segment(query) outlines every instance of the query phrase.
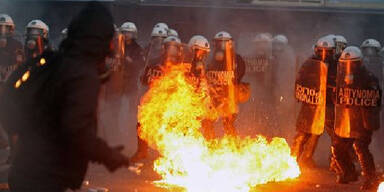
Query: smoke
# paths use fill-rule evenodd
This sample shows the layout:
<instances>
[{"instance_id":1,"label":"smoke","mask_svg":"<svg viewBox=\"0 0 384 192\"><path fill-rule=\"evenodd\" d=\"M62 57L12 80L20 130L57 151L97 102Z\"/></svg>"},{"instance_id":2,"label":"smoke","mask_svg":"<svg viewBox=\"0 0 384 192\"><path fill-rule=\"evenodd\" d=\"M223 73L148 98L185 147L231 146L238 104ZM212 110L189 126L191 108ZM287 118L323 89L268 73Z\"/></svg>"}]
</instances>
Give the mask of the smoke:
<instances>
[{"instance_id":1,"label":"smoke","mask_svg":"<svg viewBox=\"0 0 384 192\"><path fill-rule=\"evenodd\" d=\"M258 34L267 32L273 35L283 34L288 37L289 45L281 57L275 59L279 64L277 71L277 85L272 85L278 96L275 106L271 107L253 103L247 103L240 106L240 114L236 124L241 134L252 134L274 132L278 134L270 134L275 136L279 135L286 137L291 141L295 131L295 113L299 107L293 98L293 83L297 69L312 53L312 46L319 37L329 34L339 34L345 36L350 45L359 45L364 39L373 38L383 42L384 38L383 28L384 20L381 15L361 12L337 12L322 9L318 11L314 9L310 10L280 9L244 9L218 8L221 2L213 1L209 8L200 6L191 7L142 6L124 2L106 3L112 8L117 26L126 21L134 21L139 29L139 43L146 47L153 25L159 22L165 22L172 28L177 30L183 42L187 42L194 35L202 35L211 40L216 33L223 30L231 33L235 40L238 53L245 57L251 54L252 39ZM19 34L23 34L25 25L32 19L41 19L50 26L50 37L57 46L61 30L67 26L72 17L84 6L84 2L49 2L37 1L21 2L10 0L1 0L0 5L0 12L10 14L16 23L16 29ZM119 119L118 130L122 130L129 134L129 138L119 138L120 142L128 142L133 145L136 138L135 131L135 106L129 106L125 97L122 105L115 107L123 109ZM328 156L323 154L328 153L330 144L328 136L324 135L321 139L316 154L316 160L325 166L328 161ZM252 100L257 100L266 103L270 102L263 89L253 86L259 83L247 75L244 80L253 85ZM262 116L267 125L274 124L272 128L262 124L258 125L256 121ZM377 156L384 153L378 153L378 147L374 147L374 153ZM114 128L104 128L105 135ZM103 123L113 121L107 118ZM275 113L273 107L279 109ZM114 141L114 137L107 139Z\"/></svg>"}]
</instances>

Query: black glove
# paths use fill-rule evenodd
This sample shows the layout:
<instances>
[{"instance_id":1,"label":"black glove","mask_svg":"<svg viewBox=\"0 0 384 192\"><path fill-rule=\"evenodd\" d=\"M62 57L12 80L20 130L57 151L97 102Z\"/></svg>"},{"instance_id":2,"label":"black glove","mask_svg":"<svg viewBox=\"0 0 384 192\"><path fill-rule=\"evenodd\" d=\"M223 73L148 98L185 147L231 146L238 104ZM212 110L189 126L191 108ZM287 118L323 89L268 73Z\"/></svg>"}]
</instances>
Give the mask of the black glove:
<instances>
[{"instance_id":1,"label":"black glove","mask_svg":"<svg viewBox=\"0 0 384 192\"><path fill-rule=\"evenodd\" d=\"M129 165L129 158L124 155L121 153L124 148L123 146L116 146L118 147L113 147L108 155L107 160L105 163L105 165L110 172L114 172L115 171L119 168L124 167L128 167Z\"/></svg>"}]
</instances>

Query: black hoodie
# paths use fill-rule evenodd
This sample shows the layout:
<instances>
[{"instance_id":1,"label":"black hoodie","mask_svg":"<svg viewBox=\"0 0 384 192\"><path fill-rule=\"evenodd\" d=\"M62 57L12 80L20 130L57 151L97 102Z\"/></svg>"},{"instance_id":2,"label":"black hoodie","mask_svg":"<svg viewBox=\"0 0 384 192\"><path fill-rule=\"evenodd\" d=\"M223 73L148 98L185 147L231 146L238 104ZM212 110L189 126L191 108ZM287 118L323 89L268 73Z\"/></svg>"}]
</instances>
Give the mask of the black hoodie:
<instances>
[{"instance_id":1,"label":"black hoodie","mask_svg":"<svg viewBox=\"0 0 384 192\"><path fill-rule=\"evenodd\" d=\"M92 2L75 17L68 28L68 37L61 45L55 61L46 65L59 65L58 70L36 99L36 107L31 114L32 118L28 118L30 127L19 133L19 147L10 172L9 181L11 189L17 191L41 191L64 190L68 188L75 189L80 188L86 172L89 162L96 162L104 164L112 171L119 167L126 160L117 149L111 148L101 139L97 135L97 104L100 85L98 66L103 65L105 58L110 53L110 45L114 32L112 17L107 9L99 3Z\"/></svg>"}]
</instances>

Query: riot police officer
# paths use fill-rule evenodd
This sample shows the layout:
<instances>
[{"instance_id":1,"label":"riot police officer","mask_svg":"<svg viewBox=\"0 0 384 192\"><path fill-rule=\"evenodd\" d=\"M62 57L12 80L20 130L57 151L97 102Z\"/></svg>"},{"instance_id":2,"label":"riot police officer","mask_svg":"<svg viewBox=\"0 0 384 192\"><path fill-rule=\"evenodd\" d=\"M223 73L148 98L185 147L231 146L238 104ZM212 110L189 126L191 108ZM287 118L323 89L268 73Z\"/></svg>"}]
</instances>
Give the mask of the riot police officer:
<instances>
[{"instance_id":1,"label":"riot police officer","mask_svg":"<svg viewBox=\"0 0 384 192\"><path fill-rule=\"evenodd\" d=\"M130 100L129 104L131 109L137 108L138 86L138 81L139 77L138 75L144 68L144 56L143 49L137 42L138 34L138 30L135 24L131 22L124 22L118 31L123 35L123 49L120 54L122 58L124 71L124 81L126 82L125 89L125 94L129 96L129 100Z\"/></svg>"},{"instance_id":2,"label":"riot police officer","mask_svg":"<svg viewBox=\"0 0 384 192\"><path fill-rule=\"evenodd\" d=\"M295 137L292 149L292 154L297 157L298 160L301 165L307 167L314 167L315 165L312 157L316 148L319 137L323 133L324 127L332 133L333 127L333 121L334 117L332 96L335 79L336 65L334 59L335 47L334 40L329 36L325 36L318 40L314 48L315 54L303 64L296 78L296 99L301 103L301 107L296 124L297 133Z\"/></svg>"},{"instance_id":3,"label":"riot police officer","mask_svg":"<svg viewBox=\"0 0 384 192\"><path fill-rule=\"evenodd\" d=\"M365 180L361 188L363 190L374 189L378 183L377 179L375 166L373 157L369 150L369 146L373 132L379 128L379 116L381 97L381 92L378 79L371 73L367 70L362 61L362 54L359 48L352 46L346 48L340 57L337 72L336 89L335 126L334 130L335 136L335 140L333 143L332 149L337 165L337 183L347 183L358 180L358 176L353 163L347 151L353 148L358 158Z\"/></svg>"},{"instance_id":4,"label":"riot police officer","mask_svg":"<svg viewBox=\"0 0 384 192\"><path fill-rule=\"evenodd\" d=\"M165 28L165 26L158 24L156 24L151 33L151 39L149 43L145 49L144 50L145 61L145 65L148 65L150 61L161 54L161 49L163 41L168 35L168 28Z\"/></svg>"},{"instance_id":5,"label":"riot police officer","mask_svg":"<svg viewBox=\"0 0 384 192\"><path fill-rule=\"evenodd\" d=\"M241 83L242 78L245 73L245 64L240 55L235 53L233 37L228 33L223 31L216 34L213 40L213 54L207 68L207 78L210 88L210 95L213 100L213 104L223 120L224 133L227 135L237 135L234 125L238 111L238 102L236 95L236 89ZM206 125L205 129L211 132L209 135L215 135L212 122Z\"/></svg>"},{"instance_id":6,"label":"riot police officer","mask_svg":"<svg viewBox=\"0 0 384 192\"><path fill-rule=\"evenodd\" d=\"M192 54L191 69L192 74L197 77L201 77L205 76L205 69L208 56L208 55L210 51L210 45L208 40L204 37L200 35L194 35L190 40L188 44L188 46Z\"/></svg>"},{"instance_id":7,"label":"riot police officer","mask_svg":"<svg viewBox=\"0 0 384 192\"><path fill-rule=\"evenodd\" d=\"M180 37L179 36L179 35L177 31L173 29L168 29L168 36Z\"/></svg>"},{"instance_id":8,"label":"riot police officer","mask_svg":"<svg viewBox=\"0 0 384 192\"><path fill-rule=\"evenodd\" d=\"M183 55L182 45L180 39L176 37L171 36L164 39L162 46L161 52L157 52L156 50L151 50L155 53L148 53L154 58L147 58L149 64L145 68L143 73L140 78L140 83L141 81L142 86L147 88L154 80L160 77L163 73L162 69L170 66L171 65L176 65L182 63ZM137 150L131 159L134 162L136 162L146 158L148 154L148 146L147 142L140 138L140 122L138 122L136 126L137 127L138 141Z\"/></svg>"},{"instance_id":9,"label":"riot police officer","mask_svg":"<svg viewBox=\"0 0 384 192\"><path fill-rule=\"evenodd\" d=\"M48 36L49 34L49 28L43 21L39 20L32 20L27 24L25 34L25 53L26 59L35 58L40 55L41 55L44 50L51 49L51 45L50 47L49 42Z\"/></svg>"},{"instance_id":10,"label":"riot police officer","mask_svg":"<svg viewBox=\"0 0 384 192\"><path fill-rule=\"evenodd\" d=\"M23 62L23 48L21 42L15 39L14 36L15 25L12 19L9 15L4 14L0 14L0 93L3 85L5 83L10 75L16 68L18 66ZM1 139L0 143L0 147L3 148L9 145L11 150L10 152L11 154L7 162L11 162L10 161L14 152L14 146L18 137L12 132L8 132L8 145L7 142L7 137L5 132L8 128L4 127L0 132Z\"/></svg>"},{"instance_id":11,"label":"riot police officer","mask_svg":"<svg viewBox=\"0 0 384 192\"><path fill-rule=\"evenodd\" d=\"M14 38L15 25L11 17L5 14L0 14L0 82L2 83L6 81L11 72L15 69L17 65L21 64L23 61L23 57L22 44Z\"/></svg>"},{"instance_id":12,"label":"riot police officer","mask_svg":"<svg viewBox=\"0 0 384 192\"><path fill-rule=\"evenodd\" d=\"M342 51L347 47L348 42L344 36L340 35L335 35L334 39L335 41L336 51L335 56L337 61L341 55Z\"/></svg>"}]
</instances>

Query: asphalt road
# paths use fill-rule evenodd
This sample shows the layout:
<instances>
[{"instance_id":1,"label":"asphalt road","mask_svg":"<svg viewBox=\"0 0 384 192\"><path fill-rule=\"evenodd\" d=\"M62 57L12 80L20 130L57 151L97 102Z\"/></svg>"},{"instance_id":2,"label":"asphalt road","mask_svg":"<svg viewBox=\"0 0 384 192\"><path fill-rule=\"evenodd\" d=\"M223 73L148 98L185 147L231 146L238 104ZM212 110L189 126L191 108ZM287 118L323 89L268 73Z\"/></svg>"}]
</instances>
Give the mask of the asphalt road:
<instances>
[{"instance_id":1,"label":"asphalt road","mask_svg":"<svg viewBox=\"0 0 384 192\"><path fill-rule=\"evenodd\" d=\"M144 165L141 169L134 170L127 168L118 170L114 173L109 173L103 166L92 164L90 167L84 187L78 192L96 192L95 190L99 188L101 192L105 192L100 189L108 189L111 192L181 192L182 190L176 188L168 189L156 187L152 182L161 178L152 171L152 160L143 161ZM334 175L325 168L315 168L317 169L306 170L302 171L302 175L298 178L294 180L278 183L271 183L264 185L257 186L249 192L313 192L358 192L361 181L346 185L336 184ZM6 190L7 174L8 166L4 164L7 156L7 151L0 150L0 192L7 192L10 190ZM137 174L136 170L141 170L140 174Z\"/></svg>"}]
</instances>

